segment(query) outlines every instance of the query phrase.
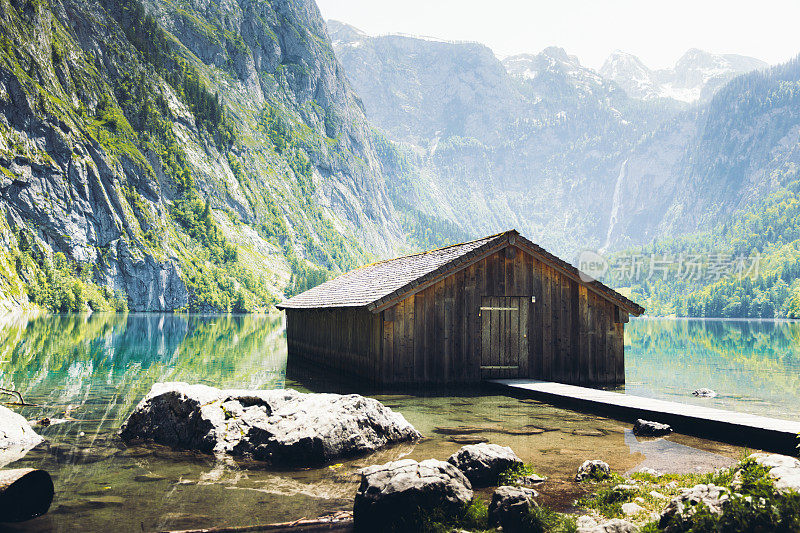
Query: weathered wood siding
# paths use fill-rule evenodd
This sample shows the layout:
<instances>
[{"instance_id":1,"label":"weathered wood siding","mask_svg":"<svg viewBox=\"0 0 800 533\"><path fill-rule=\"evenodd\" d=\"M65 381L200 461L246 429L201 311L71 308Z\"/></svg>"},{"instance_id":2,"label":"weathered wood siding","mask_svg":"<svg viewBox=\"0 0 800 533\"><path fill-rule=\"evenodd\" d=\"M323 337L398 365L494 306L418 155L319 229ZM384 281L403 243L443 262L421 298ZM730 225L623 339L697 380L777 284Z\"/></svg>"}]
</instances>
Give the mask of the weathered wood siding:
<instances>
[{"instance_id":1,"label":"weathered wood siding","mask_svg":"<svg viewBox=\"0 0 800 533\"><path fill-rule=\"evenodd\" d=\"M378 375L381 345L381 317L362 308L333 308L331 309L287 309L287 341L290 357L297 357L305 361L342 374L366 379L372 382L379 382Z\"/></svg>"},{"instance_id":2,"label":"weathered wood siding","mask_svg":"<svg viewBox=\"0 0 800 533\"><path fill-rule=\"evenodd\" d=\"M614 320L627 320L627 316L613 304L515 246L509 246L419 291L381 312L382 329L380 382L387 384L433 383L474 383L485 377L526 377L582 385L610 385L624 382L623 325ZM482 351L499 350L497 338L485 338L493 327L501 331L508 327L510 337L518 335L521 340L518 348L520 361L518 374L509 369L481 370ZM521 320L508 318L513 314L500 312L487 321L481 321L480 310L483 297L522 297L530 304L519 309ZM508 366L499 353L492 353L483 359L493 366ZM493 299L494 303L508 300Z\"/></svg>"},{"instance_id":3,"label":"weathered wood siding","mask_svg":"<svg viewBox=\"0 0 800 533\"><path fill-rule=\"evenodd\" d=\"M447 276L418 290L377 313L361 308L287 309L287 334L289 354L325 368L380 384L418 384L475 383L486 377L525 377L582 385L607 385L624 383L623 328L628 319L627 313L586 287L516 246L510 245L487 255L466 267L455 266ZM517 313L498 311L482 320L481 307L485 303L518 306ZM492 332L507 330L501 341ZM514 346L507 345L510 338L520 339ZM508 361L518 358L518 366Z\"/></svg>"}]
</instances>

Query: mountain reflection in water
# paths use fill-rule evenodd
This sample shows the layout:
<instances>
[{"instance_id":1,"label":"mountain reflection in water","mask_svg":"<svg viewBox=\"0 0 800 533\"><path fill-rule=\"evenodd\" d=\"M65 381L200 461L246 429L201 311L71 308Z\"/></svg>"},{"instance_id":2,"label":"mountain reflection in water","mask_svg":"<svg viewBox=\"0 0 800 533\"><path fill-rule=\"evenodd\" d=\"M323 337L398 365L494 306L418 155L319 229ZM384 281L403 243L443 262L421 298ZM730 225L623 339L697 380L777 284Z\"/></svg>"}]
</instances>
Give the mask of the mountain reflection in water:
<instances>
[{"instance_id":1,"label":"mountain reflection in water","mask_svg":"<svg viewBox=\"0 0 800 533\"><path fill-rule=\"evenodd\" d=\"M297 382L286 377L287 357L282 319L274 316L201 316L133 314L129 315L56 316L10 320L0 323L0 386L17 388L34 406L14 409L33 421L47 416L56 423L35 429L48 440L10 466L46 468L55 478L56 496L49 514L32 521L8 527L13 531L143 531L262 524L319 515L350 508L359 480L359 468L405 457L446 459L466 442L487 441L512 447L518 455L554 482L541 489L543 502L558 508L570 505L574 495L564 492L577 467L586 459L604 459L619 473L635 469L644 464L662 465L665 469L714 468L740 455L740 448L680 435L670 436L668 440L637 443L628 436L630 425L602 417L574 412L533 401L483 392L479 389L386 394L341 384L336 385L298 373ZM418 443L397 446L321 468L277 472L248 461L223 459L151 445L126 446L116 435L121 424L155 381L183 381L227 388L294 388L304 391L360 392L374 397L401 413L427 438ZM651 325L640 331L638 322L632 322L633 342L661 343ZM628 363L635 376L645 378L645 356ZM679 457L689 449L691 458L683 465ZM636 353L638 346L627 346L628 353ZM490 497L487 491L478 491L478 497ZM665 364L656 357L650 364Z\"/></svg>"}]
</instances>

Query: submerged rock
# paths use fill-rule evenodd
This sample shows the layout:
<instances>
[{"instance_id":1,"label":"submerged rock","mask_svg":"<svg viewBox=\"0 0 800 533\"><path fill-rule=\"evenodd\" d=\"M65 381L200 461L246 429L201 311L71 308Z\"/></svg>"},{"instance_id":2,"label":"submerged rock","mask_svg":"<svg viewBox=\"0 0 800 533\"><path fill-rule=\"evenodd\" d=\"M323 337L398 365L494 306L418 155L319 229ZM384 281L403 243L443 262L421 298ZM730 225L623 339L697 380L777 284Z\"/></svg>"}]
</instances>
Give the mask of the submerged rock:
<instances>
[{"instance_id":1,"label":"submerged rock","mask_svg":"<svg viewBox=\"0 0 800 533\"><path fill-rule=\"evenodd\" d=\"M611 478L611 470L609 465L603 461L599 460L586 460L578 469L574 480L579 482L587 479L596 480L601 480Z\"/></svg>"},{"instance_id":2,"label":"submerged rock","mask_svg":"<svg viewBox=\"0 0 800 533\"><path fill-rule=\"evenodd\" d=\"M632 430L635 436L658 437L670 434L673 430L670 425L641 419L637 419Z\"/></svg>"},{"instance_id":3,"label":"submerged rock","mask_svg":"<svg viewBox=\"0 0 800 533\"><path fill-rule=\"evenodd\" d=\"M503 531L511 533L524 530L525 519L536 504L534 498L538 497L538 493L534 489L514 486L503 486L496 489L492 497L488 512L490 526L501 526Z\"/></svg>"},{"instance_id":4,"label":"submerged rock","mask_svg":"<svg viewBox=\"0 0 800 533\"><path fill-rule=\"evenodd\" d=\"M700 397L713 398L717 396L717 394L714 390L706 388L701 388L696 390L691 393L695 396Z\"/></svg>"},{"instance_id":5,"label":"submerged rock","mask_svg":"<svg viewBox=\"0 0 800 533\"><path fill-rule=\"evenodd\" d=\"M142 439L178 448L248 457L275 465L296 466L318 465L335 458L371 452L389 444L419 439L420 435L403 417L375 400L358 395L306 394L291 390L223 390L203 385L190 385L183 383L160 383L154 385L149 393L138 405L123 426L120 435L126 441Z\"/></svg>"},{"instance_id":6,"label":"submerged rock","mask_svg":"<svg viewBox=\"0 0 800 533\"><path fill-rule=\"evenodd\" d=\"M709 484L698 484L691 488L681 489L680 495L672 499L662 512L659 522L659 527L664 528L673 521L683 521L694 515L698 508L703 507L713 514L722 515L723 507L730 499L730 492L727 488Z\"/></svg>"},{"instance_id":7,"label":"submerged rock","mask_svg":"<svg viewBox=\"0 0 800 533\"><path fill-rule=\"evenodd\" d=\"M390 524L396 525L412 519L416 513L430 511L441 511L445 516L457 514L469 503L473 495L471 484L461 471L449 463L432 459L419 462L407 459L361 469L361 483L356 494L354 504L354 524L356 531L382 531Z\"/></svg>"},{"instance_id":8,"label":"submerged rock","mask_svg":"<svg viewBox=\"0 0 800 533\"><path fill-rule=\"evenodd\" d=\"M3 406L0 406L0 468L22 458L28 451L43 441L44 439L35 432L27 420L22 416Z\"/></svg>"},{"instance_id":9,"label":"submerged rock","mask_svg":"<svg viewBox=\"0 0 800 533\"><path fill-rule=\"evenodd\" d=\"M475 487L495 485L500 474L512 467L523 465L523 461L516 455L510 447L499 446L495 444L480 443L472 445L463 446L460 450L448 458L448 462L460 469Z\"/></svg>"}]
</instances>

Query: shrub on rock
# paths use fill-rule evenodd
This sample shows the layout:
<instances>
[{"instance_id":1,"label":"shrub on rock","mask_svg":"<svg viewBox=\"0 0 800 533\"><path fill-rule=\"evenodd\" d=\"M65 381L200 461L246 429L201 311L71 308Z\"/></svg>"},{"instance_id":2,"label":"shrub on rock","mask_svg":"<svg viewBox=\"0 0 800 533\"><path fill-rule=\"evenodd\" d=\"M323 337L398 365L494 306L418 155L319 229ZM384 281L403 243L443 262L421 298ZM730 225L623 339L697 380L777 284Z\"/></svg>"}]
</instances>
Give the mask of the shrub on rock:
<instances>
[{"instance_id":1,"label":"shrub on rock","mask_svg":"<svg viewBox=\"0 0 800 533\"><path fill-rule=\"evenodd\" d=\"M458 468L470 481L474 487L490 486L496 484L501 473L515 467L523 467L523 462L510 448L494 444L480 443L472 445L463 446L460 450L448 458L448 462Z\"/></svg>"},{"instance_id":2,"label":"shrub on rock","mask_svg":"<svg viewBox=\"0 0 800 533\"><path fill-rule=\"evenodd\" d=\"M580 482L586 480L592 480L599 481L611 478L611 471L610 467L606 462L599 460L586 460L578 469L575 477L575 481Z\"/></svg>"},{"instance_id":3,"label":"shrub on rock","mask_svg":"<svg viewBox=\"0 0 800 533\"><path fill-rule=\"evenodd\" d=\"M722 514L723 507L730 498L731 494L727 488L709 484L698 484L691 488L681 489L680 495L672 499L662 512L659 522L659 527L679 531L683 531L683 525L689 523L698 511L718 516Z\"/></svg>"}]
</instances>

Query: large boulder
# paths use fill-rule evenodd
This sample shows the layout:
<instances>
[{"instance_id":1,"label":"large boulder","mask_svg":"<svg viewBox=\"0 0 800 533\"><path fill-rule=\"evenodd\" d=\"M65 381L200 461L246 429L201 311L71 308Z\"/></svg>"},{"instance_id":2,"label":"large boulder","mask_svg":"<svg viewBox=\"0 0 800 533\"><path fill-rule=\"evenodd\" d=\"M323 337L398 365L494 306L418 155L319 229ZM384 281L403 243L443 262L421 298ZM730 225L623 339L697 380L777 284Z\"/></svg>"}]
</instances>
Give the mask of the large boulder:
<instances>
[{"instance_id":1,"label":"large boulder","mask_svg":"<svg viewBox=\"0 0 800 533\"><path fill-rule=\"evenodd\" d=\"M54 495L54 487L51 477L46 471L27 468L26 469L0 470L0 522L19 522L26 521L44 514L48 511Z\"/></svg>"},{"instance_id":2,"label":"large boulder","mask_svg":"<svg viewBox=\"0 0 800 533\"><path fill-rule=\"evenodd\" d=\"M356 494L354 504L354 524L357 531L379 531L384 529L390 524L395 525L407 523L419 512L431 512L442 513L446 516L452 516L462 511L472 499L473 493L470 482L459 469L447 462L431 459L420 462L406 459L365 468L361 472L361 482Z\"/></svg>"},{"instance_id":3,"label":"large boulder","mask_svg":"<svg viewBox=\"0 0 800 533\"><path fill-rule=\"evenodd\" d=\"M503 531L511 533L526 531L526 519L529 515L531 510L537 505L534 499L539 495L536 491L529 488L513 486L502 486L497 488L493 494L488 511L490 526L501 526Z\"/></svg>"},{"instance_id":4,"label":"large boulder","mask_svg":"<svg viewBox=\"0 0 800 533\"><path fill-rule=\"evenodd\" d=\"M0 405L0 468L22 458L30 449L41 443L44 439L36 433L24 417L5 407Z\"/></svg>"},{"instance_id":5,"label":"large boulder","mask_svg":"<svg viewBox=\"0 0 800 533\"><path fill-rule=\"evenodd\" d=\"M586 460L578 469L575 477L575 481L593 480L598 481L610 478L611 476L611 471L610 467L606 462L599 460Z\"/></svg>"},{"instance_id":6,"label":"large boulder","mask_svg":"<svg viewBox=\"0 0 800 533\"><path fill-rule=\"evenodd\" d=\"M513 451L510 447L499 446L495 444L480 443L465 446L448 458L448 462L460 469L470 481L474 487L488 486L497 484L499 475L510 468L523 465L522 461Z\"/></svg>"},{"instance_id":7,"label":"large boulder","mask_svg":"<svg viewBox=\"0 0 800 533\"><path fill-rule=\"evenodd\" d=\"M769 470L769 474L774 480L775 487L781 492L793 491L800 492L800 460L787 456L778 454L754 453L748 457Z\"/></svg>"},{"instance_id":8,"label":"large boulder","mask_svg":"<svg viewBox=\"0 0 800 533\"><path fill-rule=\"evenodd\" d=\"M183 383L156 383L124 424L120 433L122 438L127 441L143 439L178 448L249 457L276 465L291 466L319 465L332 459L371 452L389 444L417 439L421 436L403 417L375 400L358 395L306 394L291 390L223 390L203 385L190 385Z\"/></svg>"},{"instance_id":9,"label":"large boulder","mask_svg":"<svg viewBox=\"0 0 800 533\"><path fill-rule=\"evenodd\" d=\"M670 525L679 529L679 525L692 517L700 507L705 507L710 512L717 515L721 515L725 504L729 501L731 494L727 488L709 484L698 484L691 488L682 488L679 495L670 501L662 512L659 522L659 528L665 528Z\"/></svg>"},{"instance_id":10,"label":"large boulder","mask_svg":"<svg viewBox=\"0 0 800 533\"><path fill-rule=\"evenodd\" d=\"M641 419L637 419L633 427L633 432L635 436L654 437L658 437L670 434L673 430L670 425Z\"/></svg>"}]
</instances>

